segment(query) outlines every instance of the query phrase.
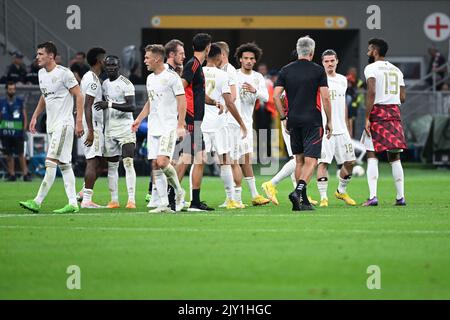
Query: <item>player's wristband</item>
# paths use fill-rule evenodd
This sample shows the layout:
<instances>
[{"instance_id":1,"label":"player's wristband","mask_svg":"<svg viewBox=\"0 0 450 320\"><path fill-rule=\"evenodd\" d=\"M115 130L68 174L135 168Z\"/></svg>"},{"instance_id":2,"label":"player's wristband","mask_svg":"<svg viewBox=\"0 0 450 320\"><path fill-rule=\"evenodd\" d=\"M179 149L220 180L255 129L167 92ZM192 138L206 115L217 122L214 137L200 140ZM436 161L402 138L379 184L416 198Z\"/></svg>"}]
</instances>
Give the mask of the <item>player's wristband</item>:
<instances>
[{"instance_id":1,"label":"player's wristband","mask_svg":"<svg viewBox=\"0 0 450 320\"><path fill-rule=\"evenodd\" d=\"M113 101L109 101L108 104L108 108L112 108L113 103L111 102Z\"/></svg>"}]
</instances>

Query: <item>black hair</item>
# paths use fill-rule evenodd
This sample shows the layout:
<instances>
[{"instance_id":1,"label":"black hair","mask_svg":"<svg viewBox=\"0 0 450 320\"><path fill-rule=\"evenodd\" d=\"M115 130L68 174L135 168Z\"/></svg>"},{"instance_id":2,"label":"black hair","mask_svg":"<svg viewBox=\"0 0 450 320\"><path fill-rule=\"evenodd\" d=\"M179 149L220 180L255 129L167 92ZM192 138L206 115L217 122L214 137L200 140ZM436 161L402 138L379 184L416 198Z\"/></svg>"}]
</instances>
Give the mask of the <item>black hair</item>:
<instances>
[{"instance_id":1,"label":"black hair","mask_svg":"<svg viewBox=\"0 0 450 320\"><path fill-rule=\"evenodd\" d=\"M254 53L256 61L257 62L261 57L263 52L262 49L257 46L256 43L252 42L251 43L247 43L243 44L236 49L235 58L236 58L238 63L240 63L240 61L239 61L242 56L244 52L250 52Z\"/></svg>"},{"instance_id":2,"label":"black hair","mask_svg":"<svg viewBox=\"0 0 450 320\"><path fill-rule=\"evenodd\" d=\"M211 44L212 40L212 38L209 34L203 33L197 33L193 38L193 48L195 52L200 52L204 51L209 44Z\"/></svg>"},{"instance_id":3,"label":"black hair","mask_svg":"<svg viewBox=\"0 0 450 320\"><path fill-rule=\"evenodd\" d=\"M87 53L87 61L88 63L91 67L97 64L99 60L99 56L106 53L106 52L103 48L99 47L94 47L96 48L91 48Z\"/></svg>"},{"instance_id":4,"label":"black hair","mask_svg":"<svg viewBox=\"0 0 450 320\"><path fill-rule=\"evenodd\" d=\"M374 46L377 50L379 54L381 57L385 57L388 50L388 45L386 41L382 39L377 38L373 38L368 41L368 44Z\"/></svg>"},{"instance_id":5,"label":"black hair","mask_svg":"<svg viewBox=\"0 0 450 320\"><path fill-rule=\"evenodd\" d=\"M13 81L7 81L5 84L5 89L9 88L7 87L12 85L16 86L16 83Z\"/></svg>"},{"instance_id":6,"label":"black hair","mask_svg":"<svg viewBox=\"0 0 450 320\"><path fill-rule=\"evenodd\" d=\"M55 59L57 55L57 49L54 43L50 41L45 42L40 44L38 44L37 49L42 49L43 47L48 54L52 53L54 56Z\"/></svg>"},{"instance_id":7,"label":"black hair","mask_svg":"<svg viewBox=\"0 0 450 320\"><path fill-rule=\"evenodd\" d=\"M116 64L120 65L120 61L119 57L118 57L114 55L109 55L104 58L105 63L109 60L113 60Z\"/></svg>"},{"instance_id":8,"label":"black hair","mask_svg":"<svg viewBox=\"0 0 450 320\"><path fill-rule=\"evenodd\" d=\"M81 55L83 58L84 60L86 57L86 56L85 52L81 51L80 51L75 54L77 55Z\"/></svg>"},{"instance_id":9,"label":"black hair","mask_svg":"<svg viewBox=\"0 0 450 320\"><path fill-rule=\"evenodd\" d=\"M324 57L324 56L333 55L337 58L336 59L338 58L337 53L332 49L328 49L324 51L321 56L322 60Z\"/></svg>"},{"instance_id":10,"label":"black hair","mask_svg":"<svg viewBox=\"0 0 450 320\"><path fill-rule=\"evenodd\" d=\"M211 48L208 55L208 58L214 58L220 55L221 55L221 48L216 44L211 44Z\"/></svg>"}]
</instances>

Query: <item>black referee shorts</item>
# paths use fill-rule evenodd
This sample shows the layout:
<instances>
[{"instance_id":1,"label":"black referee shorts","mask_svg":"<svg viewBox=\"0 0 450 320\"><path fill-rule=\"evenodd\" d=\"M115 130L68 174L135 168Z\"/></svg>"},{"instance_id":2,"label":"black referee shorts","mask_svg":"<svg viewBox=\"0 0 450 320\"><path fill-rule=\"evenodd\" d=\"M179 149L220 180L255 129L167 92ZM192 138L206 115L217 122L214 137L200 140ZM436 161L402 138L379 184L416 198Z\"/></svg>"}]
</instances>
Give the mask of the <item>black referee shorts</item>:
<instances>
[{"instance_id":1,"label":"black referee shorts","mask_svg":"<svg viewBox=\"0 0 450 320\"><path fill-rule=\"evenodd\" d=\"M202 132L200 127L201 122L194 125L188 124L188 132L182 141L178 141L175 150L175 154L179 156L179 155L184 154L189 154L193 156L199 152L205 150L205 145Z\"/></svg>"},{"instance_id":2,"label":"black referee shorts","mask_svg":"<svg viewBox=\"0 0 450 320\"><path fill-rule=\"evenodd\" d=\"M323 127L295 127L290 129L291 148L294 155L300 154L304 154L305 157L315 158L319 159L321 155L323 132Z\"/></svg>"}]
</instances>

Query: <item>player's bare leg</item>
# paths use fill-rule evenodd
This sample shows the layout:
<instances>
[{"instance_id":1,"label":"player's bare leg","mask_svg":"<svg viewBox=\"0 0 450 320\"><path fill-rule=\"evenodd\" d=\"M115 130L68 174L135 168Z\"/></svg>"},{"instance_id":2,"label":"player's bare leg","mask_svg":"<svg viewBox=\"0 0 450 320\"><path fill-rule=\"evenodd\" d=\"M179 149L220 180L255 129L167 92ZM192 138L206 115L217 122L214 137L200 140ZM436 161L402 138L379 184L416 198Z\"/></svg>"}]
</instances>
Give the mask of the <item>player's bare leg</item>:
<instances>
[{"instance_id":1,"label":"player's bare leg","mask_svg":"<svg viewBox=\"0 0 450 320\"><path fill-rule=\"evenodd\" d=\"M200 189L203 175L204 165L206 161L206 153L203 151L197 151L194 158L194 163L191 171L192 191L192 195L190 207L189 206L188 211L213 211L214 209L208 206L200 200Z\"/></svg>"},{"instance_id":2,"label":"player's bare leg","mask_svg":"<svg viewBox=\"0 0 450 320\"><path fill-rule=\"evenodd\" d=\"M400 152L388 152L388 160L390 164L392 169L392 173L394 180L397 193L395 205L402 206L406 205L404 194L404 174L400 158Z\"/></svg>"},{"instance_id":3,"label":"player's bare leg","mask_svg":"<svg viewBox=\"0 0 450 320\"><path fill-rule=\"evenodd\" d=\"M101 165L98 157L86 160L86 164L84 184L83 191L83 198L81 204L81 208L89 208L93 209L102 208L102 207L92 201L93 191L94 185L97 178L97 168Z\"/></svg>"}]
</instances>

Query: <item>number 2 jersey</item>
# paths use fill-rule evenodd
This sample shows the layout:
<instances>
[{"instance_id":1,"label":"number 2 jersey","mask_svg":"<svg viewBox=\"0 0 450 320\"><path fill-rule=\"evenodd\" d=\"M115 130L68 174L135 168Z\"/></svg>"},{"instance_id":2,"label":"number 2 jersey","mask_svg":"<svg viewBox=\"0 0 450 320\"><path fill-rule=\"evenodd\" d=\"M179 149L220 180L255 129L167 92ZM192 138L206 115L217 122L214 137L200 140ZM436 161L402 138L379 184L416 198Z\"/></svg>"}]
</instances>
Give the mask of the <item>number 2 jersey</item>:
<instances>
[{"instance_id":1,"label":"number 2 jersey","mask_svg":"<svg viewBox=\"0 0 450 320\"><path fill-rule=\"evenodd\" d=\"M107 108L105 116L105 137L114 137L121 136L132 133L131 128L134 121L133 114L132 112L124 112L111 108ZM107 101L119 104L124 104L126 101L125 97L130 96L135 96L135 86L125 77L121 75L115 80L111 82L108 78L104 81L102 86L103 94Z\"/></svg>"}]
</instances>

